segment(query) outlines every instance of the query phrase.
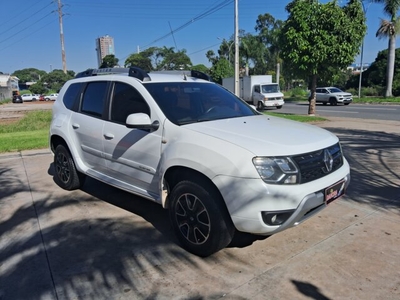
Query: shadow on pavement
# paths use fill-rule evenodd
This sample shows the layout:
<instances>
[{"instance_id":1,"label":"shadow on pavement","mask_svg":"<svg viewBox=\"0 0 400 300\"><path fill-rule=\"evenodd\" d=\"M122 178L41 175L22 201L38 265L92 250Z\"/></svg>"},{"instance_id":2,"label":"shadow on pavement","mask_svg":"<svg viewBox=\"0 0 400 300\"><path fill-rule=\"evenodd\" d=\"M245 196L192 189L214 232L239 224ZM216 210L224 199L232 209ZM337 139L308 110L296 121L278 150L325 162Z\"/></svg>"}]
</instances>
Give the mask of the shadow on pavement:
<instances>
[{"instance_id":1,"label":"shadow on pavement","mask_svg":"<svg viewBox=\"0 0 400 300\"><path fill-rule=\"evenodd\" d=\"M340 128L331 128L327 127L326 129L334 133L340 138L344 154L350 164L351 170L351 180L349 188L347 192L347 198L357 202L367 204L377 208L394 209L398 214L400 205L400 135L390 133L361 130L355 130Z\"/></svg>"}]
</instances>

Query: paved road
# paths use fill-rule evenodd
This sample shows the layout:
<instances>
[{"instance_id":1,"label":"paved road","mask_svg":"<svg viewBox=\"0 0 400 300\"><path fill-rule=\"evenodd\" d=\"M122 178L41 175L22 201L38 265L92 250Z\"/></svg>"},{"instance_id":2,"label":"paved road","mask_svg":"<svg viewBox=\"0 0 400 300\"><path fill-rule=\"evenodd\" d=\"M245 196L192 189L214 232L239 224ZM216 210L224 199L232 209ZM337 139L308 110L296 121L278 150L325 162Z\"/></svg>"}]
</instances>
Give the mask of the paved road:
<instances>
[{"instance_id":1,"label":"paved road","mask_svg":"<svg viewBox=\"0 0 400 300\"><path fill-rule=\"evenodd\" d=\"M342 105L334 106L319 104L317 104L316 109L316 114L320 116L327 117L340 117L347 118L370 119L400 121L400 105L375 105L355 104L351 104L346 106ZM304 102L296 103L292 103L288 102L279 110L270 110L278 113L288 113L295 114L304 115L308 114L308 103Z\"/></svg>"},{"instance_id":2,"label":"paved road","mask_svg":"<svg viewBox=\"0 0 400 300\"><path fill-rule=\"evenodd\" d=\"M52 157L47 150L0 155L0 300L40 299L265 299L400 299L400 135L397 122L370 122L366 124L356 120L347 121L336 120L317 124L334 132L341 137L344 151L352 168L352 181L347 195L333 203L319 215L296 227L268 238L259 239L240 234L229 247L206 259L201 259L186 252L177 245L164 210L156 204L115 189L89 178L81 190L69 192L60 189L53 181Z\"/></svg>"}]
</instances>

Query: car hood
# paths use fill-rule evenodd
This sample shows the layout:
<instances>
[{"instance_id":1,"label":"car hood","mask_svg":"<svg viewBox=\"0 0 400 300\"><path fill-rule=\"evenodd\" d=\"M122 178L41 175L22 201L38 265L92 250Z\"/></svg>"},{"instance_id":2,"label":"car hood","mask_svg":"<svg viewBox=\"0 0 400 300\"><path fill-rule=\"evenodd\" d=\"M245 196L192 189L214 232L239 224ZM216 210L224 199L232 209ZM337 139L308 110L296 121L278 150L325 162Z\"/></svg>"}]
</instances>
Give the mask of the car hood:
<instances>
[{"instance_id":1,"label":"car hood","mask_svg":"<svg viewBox=\"0 0 400 300\"><path fill-rule=\"evenodd\" d=\"M333 134L328 131L315 126L272 116L259 115L257 116L252 116L219 120L196 123L185 125L187 129L225 141L230 144L246 149L255 155L262 156L276 156L300 154L310 152L330 146L338 142L338 138Z\"/></svg>"},{"instance_id":2,"label":"car hood","mask_svg":"<svg viewBox=\"0 0 400 300\"><path fill-rule=\"evenodd\" d=\"M341 92L335 92L330 94L334 95L345 96L347 96L345 97L352 96L352 94L351 93Z\"/></svg>"}]
</instances>

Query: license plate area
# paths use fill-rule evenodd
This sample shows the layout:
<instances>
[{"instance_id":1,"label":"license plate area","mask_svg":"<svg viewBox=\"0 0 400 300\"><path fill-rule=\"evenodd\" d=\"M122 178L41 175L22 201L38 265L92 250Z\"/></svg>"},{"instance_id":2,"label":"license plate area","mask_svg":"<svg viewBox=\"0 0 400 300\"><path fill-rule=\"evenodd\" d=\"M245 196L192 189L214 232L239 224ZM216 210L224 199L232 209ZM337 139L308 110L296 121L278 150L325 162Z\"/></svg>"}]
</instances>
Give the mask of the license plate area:
<instances>
[{"instance_id":1,"label":"license plate area","mask_svg":"<svg viewBox=\"0 0 400 300\"><path fill-rule=\"evenodd\" d=\"M342 180L325 189L325 202L327 205L344 195L345 191L345 182L346 181Z\"/></svg>"}]
</instances>

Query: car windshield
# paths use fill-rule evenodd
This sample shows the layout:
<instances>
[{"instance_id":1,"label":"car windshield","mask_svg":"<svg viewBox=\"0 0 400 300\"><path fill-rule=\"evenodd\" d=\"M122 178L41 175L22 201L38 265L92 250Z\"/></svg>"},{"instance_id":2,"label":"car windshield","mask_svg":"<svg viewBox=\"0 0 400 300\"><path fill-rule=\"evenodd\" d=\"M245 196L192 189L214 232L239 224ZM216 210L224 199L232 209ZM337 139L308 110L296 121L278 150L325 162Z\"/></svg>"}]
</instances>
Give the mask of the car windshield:
<instances>
[{"instance_id":1,"label":"car windshield","mask_svg":"<svg viewBox=\"0 0 400 300\"><path fill-rule=\"evenodd\" d=\"M279 85L277 84L271 84L267 85L262 85L262 92L265 93L278 93L279 91Z\"/></svg>"},{"instance_id":2,"label":"car windshield","mask_svg":"<svg viewBox=\"0 0 400 300\"><path fill-rule=\"evenodd\" d=\"M170 121L178 125L182 125L191 123L216 120L221 119L241 117L260 114L242 100L220 86L216 84L210 83L182 82L165 82L153 83L149 82L144 84L146 88L155 100L163 112Z\"/></svg>"},{"instance_id":3,"label":"car windshield","mask_svg":"<svg viewBox=\"0 0 400 300\"><path fill-rule=\"evenodd\" d=\"M343 91L337 88L330 88L328 89L330 93L338 93L343 92Z\"/></svg>"}]
</instances>

